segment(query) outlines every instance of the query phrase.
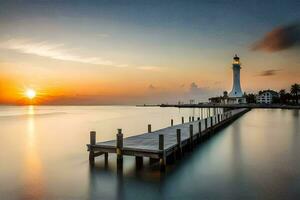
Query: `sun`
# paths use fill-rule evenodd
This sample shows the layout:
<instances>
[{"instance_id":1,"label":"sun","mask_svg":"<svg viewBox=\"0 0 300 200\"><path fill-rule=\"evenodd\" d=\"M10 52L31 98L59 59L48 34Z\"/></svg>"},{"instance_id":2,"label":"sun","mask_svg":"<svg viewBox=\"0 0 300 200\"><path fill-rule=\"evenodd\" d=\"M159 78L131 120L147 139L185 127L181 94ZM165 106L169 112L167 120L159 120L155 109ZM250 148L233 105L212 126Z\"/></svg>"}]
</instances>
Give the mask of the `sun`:
<instances>
[{"instance_id":1,"label":"sun","mask_svg":"<svg viewBox=\"0 0 300 200\"><path fill-rule=\"evenodd\" d=\"M25 96L29 99L34 99L36 96L36 91L32 89L27 89L25 93Z\"/></svg>"}]
</instances>

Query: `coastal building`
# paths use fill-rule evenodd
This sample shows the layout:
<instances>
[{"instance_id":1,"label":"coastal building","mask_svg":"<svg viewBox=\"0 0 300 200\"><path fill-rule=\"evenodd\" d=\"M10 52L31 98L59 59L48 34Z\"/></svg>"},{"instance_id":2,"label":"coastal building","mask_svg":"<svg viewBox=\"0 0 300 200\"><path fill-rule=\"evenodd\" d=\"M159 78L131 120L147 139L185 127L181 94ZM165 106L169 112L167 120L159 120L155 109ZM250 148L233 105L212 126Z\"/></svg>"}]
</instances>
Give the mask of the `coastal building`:
<instances>
[{"instance_id":1,"label":"coastal building","mask_svg":"<svg viewBox=\"0 0 300 200\"><path fill-rule=\"evenodd\" d=\"M241 66L240 59L236 54L233 60L232 68L233 72L233 84L231 92L229 94L225 91L223 94L223 96L217 97L213 97L208 100L212 103L233 104L239 104L246 103L246 98L245 98L241 88L240 79L240 74Z\"/></svg>"},{"instance_id":2,"label":"coastal building","mask_svg":"<svg viewBox=\"0 0 300 200\"><path fill-rule=\"evenodd\" d=\"M262 91L259 95L256 96L256 103L263 104L271 104L273 103L273 99L276 98L280 97L278 96L280 95L276 92L272 90L264 90L266 91Z\"/></svg>"}]
</instances>

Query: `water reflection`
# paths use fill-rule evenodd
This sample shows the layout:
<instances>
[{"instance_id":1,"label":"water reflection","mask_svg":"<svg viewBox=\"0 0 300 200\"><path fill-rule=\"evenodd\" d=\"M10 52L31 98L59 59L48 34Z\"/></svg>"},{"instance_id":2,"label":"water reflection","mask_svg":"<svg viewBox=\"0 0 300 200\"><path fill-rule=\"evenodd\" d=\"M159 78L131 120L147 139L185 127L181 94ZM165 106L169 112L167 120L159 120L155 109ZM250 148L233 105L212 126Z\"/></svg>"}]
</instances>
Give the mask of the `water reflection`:
<instances>
[{"instance_id":1,"label":"water reflection","mask_svg":"<svg viewBox=\"0 0 300 200\"><path fill-rule=\"evenodd\" d=\"M148 158L144 158L144 164L142 168L135 167L134 165L128 165L128 163L132 163L132 159L128 157L124 159L124 165L122 169L117 169L114 162L115 160L115 156L109 160L108 166L105 166L104 159L100 158L94 165L90 165L89 172L89 199L116 199L120 200L125 199L152 199L156 196L158 198L162 196L163 190L163 185L165 181L165 176L159 172L159 168L158 163L150 166Z\"/></svg>"},{"instance_id":2,"label":"water reflection","mask_svg":"<svg viewBox=\"0 0 300 200\"><path fill-rule=\"evenodd\" d=\"M232 160L230 163L232 164L231 168L235 173L232 174L240 175L236 172L240 172L240 168L242 163L242 150L244 149L240 148L243 146L240 133L241 135L240 123L235 123L233 124L232 125L232 131L231 135L232 139L231 150Z\"/></svg>"},{"instance_id":3,"label":"water reflection","mask_svg":"<svg viewBox=\"0 0 300 200\"><path fill-rule=\"evenodd\" d=\"M163 108L111 107L94 106L90 107L78 106L66 107L62 106L44 107L15 107L0 109L1 145L3 149L0 153L1 160L0 169L0 199L150 199L290 199L297 199L300 195L299 189L300 183L300 120L299 111L293 110L272 110L254 109L237 120L201 145L194 149L193 153L186 153L182 160L173 165L169 165L165 177L160 176L159 166L149 167L148 159L144 159L144 167L137 171L135 167L135 158L124 156L124 168L122 173L118 175L116 168L116 157L110 155L107 166L102 156L96 159L95 168L89 168L88 157L85 144L89 141L88 132L94 128L97 132L97 141L115 139L115 129L123 127L126 137L147 131L147 124L152 123L155 130L169 125L173 117L175 124L180 122L183 115L186 122L193 112L192 109ZM196 113L204 117L209 114L208 109L200 109L200 114L196 109ZM64 115L51 114L59 112L68 113Z\"/></svg>"},{"instance_id":4,"label":"water reflection","mask_svg":"<svg viewBox=\"0 0 300 200\"><path fill-rule=\"evenodd\" d=\"M42 199L44 195L44 189L43 172L42 165L37 147L36 140L37 140L36 136L35 127L35 120L34 113L35 115L35 110L34 106L29 106L27 112L28 116L27 121L27 129L26 133L27 137L26 141L24 157L24 163L23 174L24 178L23 183L24 185L21 199Z\"/></svg>"}]
</instances>

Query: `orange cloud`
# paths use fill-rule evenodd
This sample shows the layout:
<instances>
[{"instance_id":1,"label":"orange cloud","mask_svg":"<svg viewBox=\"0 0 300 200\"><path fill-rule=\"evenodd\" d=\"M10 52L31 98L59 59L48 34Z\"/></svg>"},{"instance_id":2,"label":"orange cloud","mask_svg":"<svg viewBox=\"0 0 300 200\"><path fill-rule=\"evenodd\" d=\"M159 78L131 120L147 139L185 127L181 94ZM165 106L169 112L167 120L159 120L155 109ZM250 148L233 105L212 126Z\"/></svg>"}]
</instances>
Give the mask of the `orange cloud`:
<instances>
[{"instance_id":1,"label":"orange cloud","mask_svg":"<svg viewBox=\"0 0 300 200\"><path fill-rule=\"evenodd\" d=\"M298 44L299 44L300 38L300 25L298 24L291 24L293 25L277 27L270 32L265 35L264 38L252 45L251 49L255 51L260 50L270 52L274 52L283 50L288 49Z\"/></svg>"}]
</instances>

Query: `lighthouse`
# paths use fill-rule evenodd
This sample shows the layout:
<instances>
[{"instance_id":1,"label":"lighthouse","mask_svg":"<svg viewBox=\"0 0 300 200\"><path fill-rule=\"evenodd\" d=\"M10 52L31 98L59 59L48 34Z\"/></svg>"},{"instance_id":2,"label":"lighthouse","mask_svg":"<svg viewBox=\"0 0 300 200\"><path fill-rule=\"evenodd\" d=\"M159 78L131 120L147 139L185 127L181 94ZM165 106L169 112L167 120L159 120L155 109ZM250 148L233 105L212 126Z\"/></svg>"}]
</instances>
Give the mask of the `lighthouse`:
<instances>
[{"instance_id":1,"label":"lighthouse","mask_svg":"<svg viewBox=\"0 0 300 200\"><path fill-rule=\"evenodd\" d=\"M240 59L236 54L233 59L232 69L233 71L233 83L231 92L228 95L227 91L224 91L223 96L213 97L209 98L210 103L212 103L217 104L215 103L224 104L244 104L246 103L246 99L241 88L240 79L240 74L241 66Z\"/></svg>"},{"instance_id":2,"label":"lighthouse","mask_svg":"<svg viewBox=\"0 0 300 200\"><path fill-rule=\"evenodd\" d=\"M231 92L229 93L229 97L236 97L234 98L242 97L243 95L242 88L241 90L240 77L240 72L241 68L240 63L240 59L236 54L235 57L233 59L232 69L233 71L233 84Z\"/></svg>"}]
</instances>

